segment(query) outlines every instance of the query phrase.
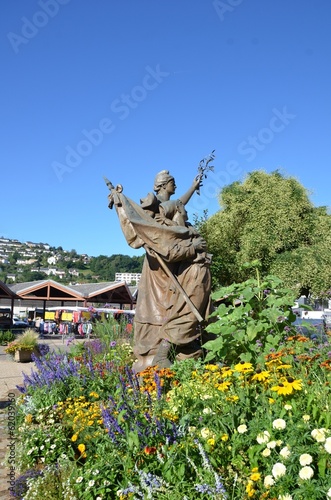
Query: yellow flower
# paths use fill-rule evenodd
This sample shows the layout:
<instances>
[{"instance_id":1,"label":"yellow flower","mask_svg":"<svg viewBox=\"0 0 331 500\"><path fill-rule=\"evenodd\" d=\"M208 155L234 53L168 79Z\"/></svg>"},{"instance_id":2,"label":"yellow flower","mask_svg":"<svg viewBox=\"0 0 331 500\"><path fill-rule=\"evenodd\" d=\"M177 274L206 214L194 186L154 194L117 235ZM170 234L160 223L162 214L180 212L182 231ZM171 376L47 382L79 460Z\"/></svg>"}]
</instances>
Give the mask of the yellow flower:
<instances>
[{"instance_id":1,"label":"yellow flower","mask_svg":"<svg viewBox=\"0 0 331 500\"><path fill-rule=\"evenodd\" d=\"M227 434L223 434L221 437L221 440L224 441L228 441L229 437Z\"/></svg>"},{"instance_id":2,"label":"yellow flower","mask_svg":"<svg viewBox=\"0 0 331 500\"><path fill-rule=\"evenodd\" d=\"M85 452L86 446L85 448L85 444L81 443L78 445L78 450L79 450L81 454Z\"/></svg>"},{"instance_id":3,"label":"yellow flower","mask_svg":"<svg viewBox=\"0 0 331 500\"><path fill-rule=\"evenodd\" d=\"M248 497L250 497L254 496L256 490L253 487L254 484L252 480L249 480L246 487L246 492L248 495Z\"/></svg>"},{"instance_id":4,"label":"yellow flower","mask_svg":"<svg viewBox=\"0 0 331 500\"><path fill-rule=\"evenodd\" d=\"M27 414L25 418L25 422L29 424L32 422L33 418L31 414Z\"/></svg>"},{"instance_id":5,"label":"yellow flower","mask_svg":"<svg viewBox=\"0 0 331 500\"><path fill-rule=\"evenodd\" d=\"M268 371L259 371L257 370L255 374L252 376L251 380L254 381L262 381L262 382L268 379L270 375L270 372Z\"/></svg>"},{"instance_id":6,"label":"yellow flower","mask_svg":"<svg viewBox=\"0 0 331 500\"><path fill-rule=\"evenodd\" d=\"M209 444L212 448L215 444L215 439L213 438L211 438L207 440L208 446Z\"/></svg>"},{"instance_id":7,"label":"yellow flower","mask_svg":"<svg viewBox=\"0 0 331 500\"><path fill-rule=\"evenodd\" d=\"M78 434L74 434L71 439L71 441L75 442L75 440L76 442L78 438Z\"/></svg>"},{"instance_id":8,"label":"yellow flower","mask_svg":"<svg viewBox=\"0 0 331 500\"><path fill-rule=\"evenodd\" d=\"M289 378L282 380L278 385L271 388L271 390L275 391L280 395L288 395L292 394L295 390L302 390L302 383L301 379L296 380L291 377L287 377Z\"/></svg>"},{"instance_id":9,"label":"yellow flower","mask_svg":"<svg viewBox=\"0 0 331 500\"><path fill-rule=\"evenodd\" d=\"M276 370L288 369L293 367L291 366L293 365L288 364L282 364L278 366L277 365Z\"/></svg>"},{"instance_id":10,"label":"yellow flower","mask_svg":"<svg viewBox=\"0 0 331 500\"><path fill-rule=\"evenodd\" d=\"M261 478L261 474L258 472L253 472L255 473L251 474L250 479L253 481L259 481Z\"/></svg>"},{"instance_id":11,"label":"yellow flower","mask_svg":"<svg viewBox=\"0 0 331 500\"><path fill-rule=\"evenodd\" d=\"M221 370L221 377L224 378L229 377L233 374L233 370L228 367L222 367Z\"/></svg>"},{"instance_id":12,"label":"yellow flower","mask_svg":"<svg viewBox=\"0 0 331 500\"><path fill-rule=\"evenodd\" d=\"M216 365L212 364L209 364L205 366L205 369L210 371L212 372L220 370L218 369L220 368Z\"/></svg>"},{"instance_id":13,"label":"yellow flower","mask_svg":"<svg viewBox=\"0 0 331 500\"><path fill-rule=\"evenodd\" d=\"M294 390L302 390L302 380L300 379L296 380L291 377L288 377L287 380L287 384Z\"/></svg>"},{"instance_id":14,"label":"yellow flower","mask_svg":"<svg viewBox=\"0 0 331 500\"><path fill-rule=\"evenodd\" d=\"M217 384L216 387L219 391L224 392L228 390L229 386L231 386L231 382L228 381L224 381L224 382Z\"/></svg>"},{"instance_id":15,"label":"yellow flower","mask_svg":"<svg viewBox=\"0 0 331 500\"><path fill-rule=\"evenodd\" d=\"M253 371L253 366L251 363L242 361L236 365L234 366L235 371L242 373L248 373L252 371Z\"/></svg>"},{"instance_id":16,"label":"yellow flower","mask_svg":"<svg viewBox=\"0 0 331 500\"><path fill-rule=\"evenodd\" d=\"M278 383L280 384L271 388L272 391L276 391L278 395L288 395L292 393L293 392L292 388L287 386L287 384L282 383Z\"/></svg>"},{"instance_id":17,"label":"yellow flower","mask_svg":"<svg viewBox=\"0 0 331 500\"><path fill-rule=\"evenodd\" d=\"M226 399L226 400L231 402L235 402L239 400L239 396L235 395L230 395L232 396L228 396Z\"/></svg>"}]
</instances>

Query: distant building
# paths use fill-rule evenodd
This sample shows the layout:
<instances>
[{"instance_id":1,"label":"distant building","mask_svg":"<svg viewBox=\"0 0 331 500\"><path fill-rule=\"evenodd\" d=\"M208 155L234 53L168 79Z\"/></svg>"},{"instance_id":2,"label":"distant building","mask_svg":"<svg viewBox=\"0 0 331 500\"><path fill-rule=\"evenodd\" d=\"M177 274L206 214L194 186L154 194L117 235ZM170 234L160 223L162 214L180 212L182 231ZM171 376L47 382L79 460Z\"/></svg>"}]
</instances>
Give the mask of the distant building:
<instances>
[{"instance_id":1,"label":"distant building","mask_svg":"<svg viewBox=\"0 0 331 500\"><path fill-rule=\"evenodd\" d=\"M123 281L129 284L135 282L137 285L139 282L141 277L141 273L131 273L126 272L122 273L115 273L115 281L121 282Z\"/></svg>"},{"instance_id":2,"label":"distant building","mask_svg":"<svg viewBox=\"0 0 331 500\"><path fill-rule=\"evenodd\" d=\"M55 265L57 261L57 257L54 255L50 257L47 260L48 264L53 265Z\"/></svg>"}]
</instances>

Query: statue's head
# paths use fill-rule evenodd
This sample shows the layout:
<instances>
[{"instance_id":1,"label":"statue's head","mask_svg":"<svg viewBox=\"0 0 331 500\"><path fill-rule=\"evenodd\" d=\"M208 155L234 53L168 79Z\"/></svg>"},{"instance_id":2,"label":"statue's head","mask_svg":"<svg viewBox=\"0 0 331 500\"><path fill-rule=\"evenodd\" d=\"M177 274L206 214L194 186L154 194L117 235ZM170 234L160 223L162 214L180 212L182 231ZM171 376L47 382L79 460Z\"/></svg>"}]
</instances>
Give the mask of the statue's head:
<instances>
[{"instance_id":1,"label":"statue's head","mask_svg":"<svg viewBox=\"0 0 331 500\"><path fill-rule=\"evenodd\" d=\"M170 174L168 170L161 170L156 176L154 182L154 190L157 194L159 192L161 188L165 187L172 180L174 184L174 188L176 188L175 183L174 177Z\"/></svg>"}]
</instances>

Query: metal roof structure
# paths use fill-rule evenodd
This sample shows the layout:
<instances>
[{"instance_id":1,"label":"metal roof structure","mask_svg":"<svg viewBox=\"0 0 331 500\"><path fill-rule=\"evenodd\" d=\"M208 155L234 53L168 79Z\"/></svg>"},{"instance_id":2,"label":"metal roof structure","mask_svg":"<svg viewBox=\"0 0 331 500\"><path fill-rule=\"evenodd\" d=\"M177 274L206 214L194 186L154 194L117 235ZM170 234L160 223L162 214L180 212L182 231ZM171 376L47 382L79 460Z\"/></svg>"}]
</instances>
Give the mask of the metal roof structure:
<instances>
[{"instance_id":1,"label":"metal roof structure","mask_svg":"<svg viewBox=\"0 0 331 500\"><path fill-rule=\"evenodd\" d=\"M19 298L14 291L11 290L6 284L1 281L0 282L0 298L12 299Z\"/></svg>"},{"instance_id":2,"label":"metal roof structure","mask_svg":"<svg viewBox=\"0 0 331 500\"><path fill-rule=\"evenodd\" d=\"M48 301L52 300L80 301L84 301L84 297L82 294L73 292L69 287L52 280L41 280L39 281L35 281L15 284L10 286L11 290L16 293L20 299L44 300Z\"/></svg>"},{"instance_id":3,"label":"metal roof structure","mask_svg":"<svg viewBox=\"0 0 331 500\"><path fill-rule=\"evenodd\" d=\"M4 292L4 296L0 294L0 299L8 299L10 298L32 302L42 301L45 308L46 302L53 303L60 303L61 306L70 304L86 306L92 303L106 304L119 304L122 309L122 305L129 305L131 310L135 301L133 296L128 286L125 282L110 282L74 285L64 285L52 280L35 281L22 283L18 283L8 286L3 283L1 288ZM5 292L9 293L6 296Z\"/></svg>"},{"instance_id":4,"label":"metal roof structure","mask_svg":"<svg viewBox=\"0 0 331 500\"><path fill-rule=\"evenodd\" d=\"M70 289L77 293L81 294L85 297L87 302L111 303L128 304L133 305L134 299L132 294L126 282L102 282L104 283L84 284L70 286Z\"/></svg>"}]
</instances>

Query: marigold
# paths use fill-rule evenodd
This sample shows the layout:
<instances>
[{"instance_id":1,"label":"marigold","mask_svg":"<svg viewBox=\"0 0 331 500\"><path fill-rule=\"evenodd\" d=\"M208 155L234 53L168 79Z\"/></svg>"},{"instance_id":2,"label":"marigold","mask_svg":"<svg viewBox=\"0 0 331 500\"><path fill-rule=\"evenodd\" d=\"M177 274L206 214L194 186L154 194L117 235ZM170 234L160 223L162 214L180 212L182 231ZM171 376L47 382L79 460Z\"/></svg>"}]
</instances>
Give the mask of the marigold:
<instances>
[{"instance_id":1,"label":"marigold","mask_svg":"<svg viewBox=\"0 0 331 500\"><path fill-rule=\"evenodd\" d=\"M242 434L246 432L247 432L248 429L246 424L242 424L240 425L239 425L237 429L238 433Z\"/></svg>"},{"instance_id":2,"label":"marigold","mask_svg":"<svg viewBox=\"0 0 331 500\"><path fill-rule=\"evenodd\" d=\"M78 450L79 450L81 454L85 452L86 447L85 444L81 443L78 445Z\"/></svg>"},{"instance_id":3,"label":"marigold","mask_svg":"<svg viewBox=\"0 0 331 500\"><path fill-rule=\"evenodd\" d=\"M31 414L27 414L25 418L25 422L29 424L32 422L33 418Z\"/></svg>"},{"instance_id":4,"label":"marigold","mask_svg":"<svg viewBox=\"0 0 331 500\"><path fill-rule=\"evenodd\" d=\"M146 446L144 449L144 453L148 455L150 455L156 453L157 450L156 447L154 447Z\"/></svg>"},{"instance_id":5,"label":"marigold","mask_svg":"<svg viewBox=\"0 0 331 500\"><path fill-rule=\"evenodd\" d=\"M303 480L308 480L312 478L314 474L314 470L309 466L304 466L299 472L299 477Z\"/></svg>"},{"instance_id":6,"label":"marigold","mask_svg":"<svg viewBox=\"0 0 331 500\"><path fill-rule=\"evenodd\" d=\"M254 495L256 491L254 488L254 482L251 480L249 480L246 486L246 493L248 494L248 498L249 497L255 496Z\"/></svg>"}]
</instances>

